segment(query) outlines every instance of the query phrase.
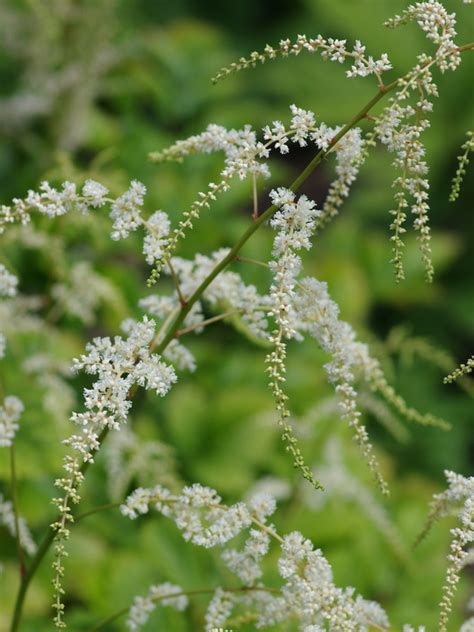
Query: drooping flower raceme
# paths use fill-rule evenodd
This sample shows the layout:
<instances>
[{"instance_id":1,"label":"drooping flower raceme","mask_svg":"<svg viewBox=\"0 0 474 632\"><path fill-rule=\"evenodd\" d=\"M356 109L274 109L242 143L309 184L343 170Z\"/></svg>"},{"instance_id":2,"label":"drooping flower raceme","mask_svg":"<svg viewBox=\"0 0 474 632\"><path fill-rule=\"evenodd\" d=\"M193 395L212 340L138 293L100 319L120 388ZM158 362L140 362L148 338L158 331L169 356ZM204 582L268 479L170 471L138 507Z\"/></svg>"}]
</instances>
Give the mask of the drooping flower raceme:
<instances>
[{"instance_id":1,"label":"drooping flower raceme","mask_svg":"<svg viewBox=\"0 0 474 632\"><path fill-rule=\"evenodd\" d=\"M291 190L280 188L271 192L270 196L274 205L279 209L272 217L270 224L277 232L274 241L272 254L274 258L269 265L274 279L270 288L271 313L275 320L276 327L269 339L274 348L266 357L267 370L270 380L270 387L273 393L280 424L283 430L282 438L286 445L286 449L291 453L295 467L300 469L304 477L316 488L320 488L320 484L314 478L312 471L305 463L289 420L290 413L286 402L288 398L282 387L285 378L286 340L292 338L298 338L298 323L293 304L296 282L301 266L301 260L296 251L311 248L310 238L314 229L316 220L320 212L315 207L315 203L303 195L295 202L295 195Z\"/></svg>"},{"instance_id":2,"label":"drooping flower raceme","mask_svg":"<svg viewBox=\"0 0 474 632\"><path fill-rule=\"evenodd\" d=\"M305 35L298 35L294 43L289 39L280 40L278 47L266 46L263 52L253 51L248 58L243 58L226 68L222 68L212 80L216 81L233 73L255 66L259 63L264 63L268 60L274 59L278 56L286 57L290 55L296 56L305 51L312 53L320 51L322 59L342 63L347 59L352 62L352 68L346 72L346 76L350 78L359 76L363 78L373 73L381 82L381 75L392 68L387 54L383 53L379 59L375 61L372 56L366 57L365 53L366 47L357 39L352 50L348 49L346 40L336 39L330 37L326 39L321 34L314 38L310 38Z\"/></svg>"}]
</instances>

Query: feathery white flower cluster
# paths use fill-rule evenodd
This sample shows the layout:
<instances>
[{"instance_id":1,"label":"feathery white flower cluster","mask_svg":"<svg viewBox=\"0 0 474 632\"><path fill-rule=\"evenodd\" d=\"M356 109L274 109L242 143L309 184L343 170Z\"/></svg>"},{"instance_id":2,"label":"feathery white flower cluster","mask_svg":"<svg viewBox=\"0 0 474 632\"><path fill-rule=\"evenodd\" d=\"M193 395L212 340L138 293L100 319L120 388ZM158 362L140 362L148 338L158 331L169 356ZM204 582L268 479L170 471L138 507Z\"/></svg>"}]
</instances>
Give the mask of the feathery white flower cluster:
<instances>
[{"instance_id":1,"label":"feathery white flower cluster","mask_svg":"<svg viewBox=\"0 0 474 632\"><path fill-rule=\"evenodd\" d=\"M4 232L6 225L19 222L25 225L31 221L31 213L38 212L52 218L60 216L74 210L87 214L90 210L110 204L110 217L113 222L111 236L114 241L128 237L130 233L142 226L145 230L143 252L149 265L160 259L168 245L169 221L164 211L156 211L146 220L142 216L146 186L137 180L132 180L127 191L115 199L108 197L109 189L94 180L87 180L81 190L77 189L76 185L68 181L64 182L61 189L55 189L46 181L41 183L39 192L29 191L26 199L14 199L11 206L0 205L0 235Z\"/></svg>"},{"instance_id":2,"label":"feathery white flower cluster","mask_svg":"<svg viewBox=\"0 0 474 632\"><path fill-rule=\"evenodd\" d=\"M198 333L203 330L198 326L204 319L202 302L206 303L213 311L222 310L239 318L243 326L259 339L268 340L266 313L270 307L269 297L260 295L253 284L246 285L238 273L230 271L222 271L204 291L200 301L196 301L183 323L185 329L192 328ZM180 291L185 300L192 296L197 289L220 261L228 254L229 250L224 248L214 251L210 256L197 254L192 261L179 257L173 257L170 261L179 283ZM180 306L180 298L176 293L172 296L152 295L140 300L140 306L153 316L163 320L177 314ZM188 350L175 340L163 353L170 361L182 363L183 368L194 370L194 361ZM166 271L171 272L167 266Z\"/></svg>"},{"instance_id":3,"label":"feathery white flower cluster","mask_svg":"<svg viewBox=\"0 0 474 632\"><path fill-rule=\"evenodd\" d=\"M288 128L280 121L274 121L263 128L263 138L265 142L258 141L256 133L248 126L240 130L229 130L217 125L210 125L205 132L181 141L162 151L150 154L151 159L157 162L168 160L181 160L187 155L198 152L205 153L225 151L225 166L221 173L222 179L218 184L210 183L208 193L199 193L200 197L185 213L178 226L167 240L161 253L161 262L155 257L158 265L150 279L151 284L158 278L159 269L171 255L178 242L192 226L203 208L209 208L211 201L215 200L217 193L228 191L230 179L237 175L242 179L251 176L269 176L268 166L261 159L268 159L272 150L276 149L282 154L288 154L290 140L302 147L307 146L309 142L314 142L317 148L323 151L328 149L338 129L332 129L323 123L317 125L314 113L300 108L293 104L290 108L292 115ZM359 130L353 130L338 144L337 153L339 165L337 170L338 180L334 183L328 203L340 205L357 173L357 163L360 159L362 143Z\"/></svg>"},{"instance_id":4,"label":"feathery white flower cluster","mask_svg":"<svg viewBox=\"0 0 474 632\"><path fill-rule=\"evenodd\" d=\"M155 322L145 317L141 322L129 320L124 322L127 338L116 336L113 341L109 338L95 338L86 347L87 353L74 360L73 367L75 371L82 370L89 374L98 376L91 389L84 389L84 400L87 411L83 413L73 413L72 421L82 428L88 428L91 424L100 428L109 427L117 430L126 421L131 402L128 398L128 393L134 384L155 392L163 397L177 380L176 375L173 369L161 361L161 357L150 350L155 334ZM74 444L74 438L67 441ZM86 448L84 455L91 450Z\"/></svg>"},{"instance_id":5,"label":"feathery white flower cluster","mask_svg":"<svg viewBox=\"0 0 474 632\"><path fill-rule=\"evenodd\" d=\"M229 66L221 69L213 78L213 82L239 71L255 66L259 63L264 63L279 56L286 57L290 55L298 56L303 50L312 53L320 51L322 59L342 63L347 59L352 60L352 68L346 72L346 76L351 78L359 76L364 77L372 74L376 76L378 81L381 82L381 75L392 68L387 54L383 53L377 61L371 56L365 56L366 47L357 39L352 50L347 49L347 40L329 38L325 39L321 34L314 38L309 38L305 35L298 35L294 43L289 39L280 40L278 47L266 46L263 52L253 51L247 59L243 57Z\"/></svg>"},{"instance_id":6,"label":"feathery white flower cluster","mask_svg":"<svg viewBox=\"0 0 474 632\"><path fill-rule=\"evenodd\" d=\"M133 180L128 190L114 201L111 208L110 216L113 222L111 237L114 240L119 240L128 237L130 233L134 231L142 224L141 213L144 202L144 196L146 192L146 187L140 182Z\"/></svg>"},{"instance_id":7,"label":"feathery white flower cluster","mask_svg":"<svg viewBox=\"0 0 474 632\"><path fill-rule=\"evenodd\" d=\"M153 284L157 279L161 268L174 251L179 240L185 237L187 231L193 227L194 221L198 219L202 210L210 208L210 203L215 200L218 194L225 192L229 189L231 180L237 175L242 181L250 175L254 177L260 176L268 177L270 173L267 165L258 159L264 147L258 140L255 132L249 124L240 130L228 130L220 125L211 124L203 133L189 137L188 139L179 141L167 149L150 154L150 159L155 162L173 160L182 161L184 156L194 153L207 153L223 151L225 155L224 167L220 174L221 178L218 183L210 182L206 192L200 192L198 198L183 215L177 227L163 245L162 251L159 258L154 258L157 265L150 278L149 283Z\"/></svg>"},{"instance_id":8,"label":"feathery white flower cluster","mask_svg":"<svg viewBox=\"0 0 474 632\"><path fill-rule=\"evenodd\" d=\"M287 605L300 614L301 630L308 630L310 625L320 629L339 630L350 632L369 630L371 626L386 629L390 625L385 612L378 604L354 595L354 589L350 588L341 589L335 586L331 567L320 550L315 550L311 542L296 531L284 537L282 547L282 554L278 562L279 572L286 582L282 589L283 596Z\"/></svg>"},{"instance_id":9,"label":"feathery white flower cluster","mask_svg":"<svg viewBox=\"0 0 474 632\"><path fill-rule=\"evenodd\" d=\"M274 258L269 264L273 277L270 289L271 313L277 325L269 339L274 349L266 356L267 371L269 375L271 389L274 397L280 425L283 431L282 438L293 458L294 465L301 470L303 477L317 489L322 486L315 480L311 470L305 463L292 428L288 420L290 414L287 404L288 397L282 387L285 377L286 344L285 339L298 338L296 313L293 307L293 300L295 293L296 280L301 268L301 260L295 251L312 247L310 239L315 227L316 221L321 212L315 208L315 203L303 195L295 203L295 195L290 189L281 188L271 191L270 196L274 205L279 209L273 216L269 224L278 231L274 239L272 254Z\"/></svg>"},{"instance_id":10,"label":"feathery white flower cluster","mask_svg":"<svg viewBox=\"0 0 474 632\"><path fill-rule=\"evenodd\" d=\"M0 406L0 447L10 447L12 446L15 435L19 428L18 420L19 420L24 410L24 406L22 402L18 397L10 395L4 398L3 405Z\"/></svg>"},{"instance_id":11,"label":"feathery white flower cluster","mask_svg":"<svg viewBox=\"0 0 474 632\"><path fill-rule=\"evenodd\" d=\"M317 219L322 213L315 208L315 203L302 194L295 202L295 195L290 189L280 188L270 192L271 201L279 210L271 217L270 224L277 233L274 239L272 252L273 258L269 263L273 278L270 293L272 312L269 314L274 316L279 329L279 338L294 338L297 334L296 316L292 304L297 277L301 269L301 259L295 252L303 248L307 250L311 249L311 238Z\"/></svg>"},{"instance_id":12,"label":"feathery white flower cluster","mask_svg":"<svg viewBox=\"0 0 474 632\"><path fill-rule=\"evenodd\" d=\"M6 501L1 493L0 496L0 525L5 526L9 533L14 537L16 537L16 523L14 509L11 501ZM18 519L18 526L20 546L30 555L35 555L37 548L30 531L23 517L19 516Z\"/></svg>"},{"instance_id":13,"label":"feathery white flower cluster","mask_svg":"<svg viewBox=\"0 0 474 632\"><path fill-rule=\"evenodd\" d=\"M84 388L85 412L73 412L71 419L80 430L63 442L74 450L74 454L66 456L64 460L65 477L56 480L56 485L65 493L62 497L54 499L61 515L52 526L56 531L54 568L56 573L53 582L55 593L55 602L53 606L56 610L55 623L58 628L64 628L61 579L63 572L62 558L66 555L64 543L69 537L68 523L72 521L71 504L76 504L80 501L79 490L84 478L82 470L84 464L93 461L95 452L100 448L100 435L108 429L118 429L126 422L131 403L129 396L130 389L136 385L155 392L163 397L177 380L174 370L163 362L160 356L151 352L155 333L155 321L145 318L140 322L126 322L127 337L116 336L113 340L109 338L96 338L85 347L88 352L74 361L74 370L83 370L89 374L97 376L91 388Z\"/></svg>"},{"instance_id":14,"label":"feathery white flower cluster","mask_svg":"<svg viewBox=\"0 0 474 632\"><path fill-rule=\"evenodd\" d=\"M308 142L314 142L318 149L327 150L334 135L332 129L327 127L324 123L316 124L316 119L315 114L311 111L300 108L293 104L290 108L292 115L288 129L280 120L274 121L263 128L263 137L267 142L259 146L260 157L268 158L270 154L270 148L278 149L281 155L289 154L289 148L288 143L291 141L302 147L308 146Z\"/></svg>"},{"instance_id":15,"label":"feathery white flower cluster","mask_svg":"<svg viewBox=\"0 0 474 632\"><path fill-rule=\"evenodd\" d=\"M453 537L450 547L450 552L448 556L448 565L442 598L440 604L440 611L439 628L440 632L447 632L449 617L456 588L460 578L460 574L469 554L465 547L474 543L474 477L467 478L447 470L445 474L448 481L448 487L445 492L435 495L430 518L434 519L433 510L439 516L446 512L447 507L462 506L458 511L458 516L461 526L450 530Z\"/></svg>"},{"instance_id":16,"label":"feathery white flower cluster","mask_svg":"<svg viewBox=\"0 0 474 632\"><path fill-rule=\"evenodd\" d=\"M247 502L225 507L215 490L196 485L184 489L180 496L174 496L167 490L159 486L151 490L138 489L130 495L121 509L124 514L132 518L147 512L150 504L165 516L172 518L183 532L184 538L202 546L224 546L241 532L248 530L248 535L242 550L223 548L222 557L229 568L244 583L242 588L229 590L217 588L209 604L206 615L206 631L227 625L234 609L241 607L246 614L251 613L257 629L265 629L277 623L296 620L300 631L331 629L366 632L374 625L385 630L389 625L386 615L380 606L355 595L352 588L342 589L335 586L330 566L320 550L315 550L311 542L296 531L282 538L267 521L276 509L275 501L266 494L257 495ZM269 551L271 538L279 544L278 572L283 583L280 588L271 588L257 582L263 574L260 564Z\"/></svg>"},{"instance_id":17,"label":"feathery white flower cluster","mask_svg":"<svg viewBox=\"0 0 474 632\"><path fill-rule=\"evenodd\" d=\"M373 362L370 358L367 347L356 340L355 333L349 324L339 319L339 307L329 296L327 285L312 278L307 278L302 280L294 297L294 305L300 320L299 330L308 333L317 340L321 347L331 355L331 361L324 365L329 381L335 385L336 391L340 397L340 410L342 418L347 421L375 479L384 493L388 492L386 484L382 477L365 428L360 422L360 413L357 408L357 393L354 387L355 378L354 369L362 369L371 368Z\"/></svg>"},{"instance_id":18,"label":"feathery white flower cluster","mask_svg":"<svg viewBox=\"0 0 474 632\"><path fill-rule=\"evenodd\" d=\"M14 275L10 273L4 265L0 263L0 296L12 297L16 295L17 291L18 279Z\"/></svg>"},{"instance_id":19,"label":"feathery white flower cluster","mask_svg":"<svg viewBox=\"0 0 474 632\"><path fill-rule=\"evenodd\" d=\"M187 596L182 594L182 589L178 586L167 582L157 585L151 586L148 593L145 597L135 597L133 604L130 609L126 624L129 630L133 632L140 629L148 620L149 616L155 610L158 601L163 606L171 607L179 611L185 610L188 604L188 600Z\"/></svg>"},{"instance_id":20,"label":"feathery white flower cluster","mask_svg":"<svg viewBox=\"0 0 474 632\"><path fill-rule=\"evenodd\" d=\"M180 496L173 496L165 487L157 486L152 489L146 489L138 488L128 497L126 503L120 507L123 514L133 519L149 511L149 505L152 504L156 510L173 519L178 527L183 533L184 539L197 545L209 548L224 544L237 535L251 524L251 514L244 503L238 503L229 507L221 506L221 499L215 491L210 488L196 484L184 488Z\"/></svg>"}]
</instances>

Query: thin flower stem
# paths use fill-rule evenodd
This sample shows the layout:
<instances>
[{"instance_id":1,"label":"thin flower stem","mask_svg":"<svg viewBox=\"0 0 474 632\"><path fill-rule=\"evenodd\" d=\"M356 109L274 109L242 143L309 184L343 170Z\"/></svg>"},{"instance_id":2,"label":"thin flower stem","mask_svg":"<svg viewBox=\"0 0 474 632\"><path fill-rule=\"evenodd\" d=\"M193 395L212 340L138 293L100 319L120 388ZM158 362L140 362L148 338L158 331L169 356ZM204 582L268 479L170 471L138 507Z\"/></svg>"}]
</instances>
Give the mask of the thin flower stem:
<instances>
[{"instance_id":1,"label":"thin flower stem","mask_svg":"<svg viewBox=\"0 0 474 632\"><path fill-rule=\"evenodd\" d=\"M107 503L96 507L81 513L74 518L74 523L76 524L86 518L94 514L110 509L119 508L122 503L118 502L112 503Z\"/></svg>"},{"instance_id":2,"label":"thin flower stem","mask_svg":"<svg viewBox=\"0 0 474 632\"><path fill-rule=\"evenodd\" d=\"M11 485L11 491L13 510L14 514L15 534L16 543L18 560L19 564L20 578L24 577L26 572L26 568L23 547L22 549L20 534L19 508L18 495L18 487L16 471L15 446L13 441L10 447L10 463Z\"/></svg>"},{"instance_id":3,"label":"thin flower stem","mask_svg":"<svg viewBox=\"0 0 474 632\"><path fill-rule=\"evenodd\" d=\"M211 594L215 592L215 588L207 588L203 589L197 589L160 595L155 597L150 597L151 601L157 602L165 599L174 598L182 596L193 596ZM95 632L106 627L109 624L115 621L128 613L131 607L126 607L116 612L94 626L87 632ZM250 587L243 586L245 587L233 588L222 588L223 591L232 593L245 592L259 591L275 593L281 593L278 589L260 586Z\"/></svg>"},{"instance_id":4,"label":"thin flower stem","mask_svg":"<svg viewBox=\"0 0 474 632\"><path fill-rule=\"evenodd\" d=\"M242 310L235 309L237 310L231 310L227 312L214 316L202 321L196 323L186 328L179 330L175 331L175 337L180 337L197 329L224 319L231 316L239 314Z\"/></svg>"},{"instance_id":5,"label":"thin flower stem","mask_svg":"<svg viewBox=\"0 0 474 632\"><path fill-rule=\"evenodd\" d=\"M186 305L186 300L182 292L180 283L179 278L172 264L170 257L166 257L165 262L168 267L169 268L174 285L179 298L180 303L182 306Z\"/></svg>"},{"instance_id":6,"label":"thin flower stem","mask_svg":"<svg viewBox=\"0 0 474 632\"><path fill-rule=\"evenodd\" d=\"M235 258L236 262L241 262L254 264L265 268L268 269L270 268L269 264L266 262L251 258L239 255L238 254Z\"/></svg>"}]
</instances>

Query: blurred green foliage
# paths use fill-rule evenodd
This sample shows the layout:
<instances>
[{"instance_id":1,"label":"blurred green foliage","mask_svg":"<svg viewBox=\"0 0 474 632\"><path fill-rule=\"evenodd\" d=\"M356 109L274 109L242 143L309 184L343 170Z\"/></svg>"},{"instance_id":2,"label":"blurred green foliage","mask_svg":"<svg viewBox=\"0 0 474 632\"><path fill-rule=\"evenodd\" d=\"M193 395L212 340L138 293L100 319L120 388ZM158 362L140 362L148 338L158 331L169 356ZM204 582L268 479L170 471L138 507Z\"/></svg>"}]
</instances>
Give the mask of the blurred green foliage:
<instances>
[{"instance_id":1,"label":"blurred green foliage","mask_svg":"<svg viewBox=\"0 0 474 632\"><path fill-rule=\"evenodd\" d=\"M386 505L405 542L411 563L400 559L360 508L336 498L319 510L309 508L280 441L264 372L264 351L221 323L190 344L200 367L194 375L182 375L178 386L162 401L141 397L133 406L133 423L138 435L170 445L180 480L213 485L230 501L241 497L264 475L291 480L293 490L277 514L278 525L285 533L297 528L325 551L340 586L349 584L387 608L395 630L405 622L435 628L451 522L443 522L415 552L409 548L423 524L431 494L439 489L445 467L468 475L474 454L472 389L441 384L451 365L468 357L474 341L473 221L468 204L473 192L472 178L466 181L459 202L448 204L450 182L465 131L472 123L472 83L474 55L464 57L460 71L439 77L440 92L426 137L431 175L431 214L436 281L426 286L415 243L409 241L406 252L407 281L397 286L391 266L388 230L393 175L390 157L379 148L372 154L339 218L322 234L306 262L308 272L327 282L344 318L354 324L383 360L391 382L411 405L452 421L452 431L408 427L408 441L400 442L368 416L369 433L374 437L393 493ZM151 165L147 153L201 130L211 122L237 128L248 122L258 128L275 119L287 119L289 103L311 109L330 126L346 122L375 90L370 80L347 81L341 67L311 56L277 61L212 86L209 78L223 65L249 51L301 32L362 40L373 55L388 51L397 74L407 70L427 44L414 25L400 32L383 29L382 22L408 4L401 0L310 0L262 2L87 0L0 0L0 193L4 204L46 178L55 183L94 177L119 194L134 177L149 188L148 209L164 208L175 221L220 169L220 156L193 157L181 165ZM86 260L115 287L116 299L100 305L95 323L86 327L71 316L59 315L60 328L41 336L30 331L13 334L2 368L2 390L25 397L26 410L17 442L21 508L37 537L52 518L53 477L60 473L63 438L69 433L67 415L53 420L44 405L44 388L21 368L31 353L46 352L69 363L92 335L117 333L121 319L138 314L137 299L148 293L138 237L117 244L108 240L109 220L98 213L93 217L66 217L34 224L48 238L44 247L29 246L16 229L2 239L0 257L19 275L21 292L48 297L52 285L60 281L76 262ZM231 581L216 555L185 544L172 525L154 516L132 523L112 511L89 518L74 529L66 569L70 629L82 630L145 591L149 584L169 580L190 589ZM291 346L287 382L293 409L302 424L306 459L318 464L328 434L338 434L345 442L354 474L371 485L341 423L334 414L325 419L312 407L332 395L321 369L325 355L311 343ZM251 186L243 182L219 199L181 246L183 257L232 244L249 223ZM30 591L22 632L49 630L50 568L45 563ZM6 626L17 581L13 542L1 530L0 627ZM200 630L205 599L197 598L187 616L157 609L146 630ZM92 470L84 492L84 509L107 502L103 456ZM301 149L273 167L273 182L288 183L311 158L311 150ZM330 159L304 184L303 191L321 203L334 171ZM248 257L265 258L271 237L263 230L244 249ZM459 42L469 40L469 8L454 0L445 3L459 14ZM466 579L460 588L452 630L461 622L469 587ZM245 278L263 286L269 281L264 270L239 265ZM8 459L0 453L1 487L8 496ZM84 378L69 380L78 403ZM431 348L446 349L441 366ZM260 205L265 206L267 189L260 189ZM123 621L106 629L122 630Z\"/></svg>"}]
</instances>

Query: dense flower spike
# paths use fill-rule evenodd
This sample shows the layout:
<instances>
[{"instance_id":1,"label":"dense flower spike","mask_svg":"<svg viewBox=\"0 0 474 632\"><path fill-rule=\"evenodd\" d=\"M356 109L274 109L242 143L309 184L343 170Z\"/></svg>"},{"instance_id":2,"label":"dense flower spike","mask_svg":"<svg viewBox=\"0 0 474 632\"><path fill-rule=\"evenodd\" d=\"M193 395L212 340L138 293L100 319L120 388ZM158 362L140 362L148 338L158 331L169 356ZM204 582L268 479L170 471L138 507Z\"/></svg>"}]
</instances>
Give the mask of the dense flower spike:
<instances>
[{"instance_id":1,"label":"dense flower spike","mask_svg":"<svg viewBox=\"0 0 474 632\"><path fill-rule=\"evenodd\" d=\"M315 207L315 203L303 195L295 202L295 194L288 189L280 188L269 193L273 203L279 209L270 220L270 224L277 232L274 240L272 253L274 258L269 264L273 275L273 282L270 288L271 313L276 323L276 328L269 339L274 348L266 357L267 371L270 378L270 387L274 395L279 421L283 431L282 438L286 445L286 449L291 453L295 467L301 470L303 477L319 490L322 485L315 479L311 470L304 461L297 439L289 422L290 413L286 402L288 398L282 387L285 378L286 340L298 336L297 329L298 321L292 303L295 292L296 280L301 268L301 260L295 251L311 248L310 238L315 227L316 220L320 213Z\"/></svg>"},{"instance_id":2,"label":"dense flower spike","mask_svg":"<svg viewBox=\"0 0 474 632\"><path fill-rule=\"evenodd\" d=\"M352 61L352 68L346 72L346 76L350 78L359 76L365 77L371 74L375 75L378 81L381 82L381 75L392 68L387 54L383 53L379 59L375 61L372 56L366 57L365 52L366 47L357 39L352 50L347 49L346 40L330 38L325 39L321 34L314 38L309 38L305 35L298 35L294 42L288 39L281 40L278 47L266 46L263 52L253 51L247 59L243 57L229 66L221 69L213 79L213 83L229 75L251 67L255 67L259 63L264 63L279 56L286 57L292 55L296 56L305 51L312 53L319 51L323 59L342 63L347 60Z\"/></svg>"},{"instance_id":3,"label":"dense flower spike","mask_svg":"<svg viewBox=\"0 0 474 632\"><path fill-rule=\"evenodd\" d=\"M325 365L329 381L334 384L340 399L340 408L341 416L353 430L355 438L377 482L384 493L388 492L387 486L382 477L365 428L360 421L360 413L357 408L357 393L354 387L355 378L354 370L368 368L372 363L367 347L355 340L355 334L350 325L339 319L339 309L336 303L329 297L327 285L309 277L300 283L300 290L295 296L295 305L300 321L300 330L308 333L318 341L322 348L331 355L331 361Z\"/></svg>"}]
</instances>

